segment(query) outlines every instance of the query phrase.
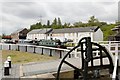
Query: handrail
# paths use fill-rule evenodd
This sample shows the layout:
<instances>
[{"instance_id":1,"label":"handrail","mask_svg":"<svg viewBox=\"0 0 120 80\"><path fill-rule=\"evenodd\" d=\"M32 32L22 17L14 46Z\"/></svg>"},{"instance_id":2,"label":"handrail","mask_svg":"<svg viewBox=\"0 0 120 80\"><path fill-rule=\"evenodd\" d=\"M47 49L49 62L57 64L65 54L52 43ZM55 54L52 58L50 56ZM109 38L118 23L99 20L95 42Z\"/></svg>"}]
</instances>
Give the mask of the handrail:
<instances>
[{"instance_id":1,"label":"handrail","mask_svg":"<svg viewBox=\"0 0 120 80\"><path fill-rule=\"evenodd\" d=\"M26 44L28 45L22 44L5 44L6 45L14 45L25 46L29 47L30 46L38 48L40 47L43 48L56 50L67 51L71 51L67 49L64 49L52 47L42 46L30 45ZM1 44L0 45L5 45L3 44Z\"/></svg>"},{"instance_id":2,"label":"handrail","mask_svg":"<svg viewBox=\"0 0 120 80\"><path fill-rule=\"evenodd\" d=\"M115 63L113 72L112 79L116 79L117 73L118 68L117 70L118 67L118 56L116 56L115 59Z\"/></svg>"}]
</instances>

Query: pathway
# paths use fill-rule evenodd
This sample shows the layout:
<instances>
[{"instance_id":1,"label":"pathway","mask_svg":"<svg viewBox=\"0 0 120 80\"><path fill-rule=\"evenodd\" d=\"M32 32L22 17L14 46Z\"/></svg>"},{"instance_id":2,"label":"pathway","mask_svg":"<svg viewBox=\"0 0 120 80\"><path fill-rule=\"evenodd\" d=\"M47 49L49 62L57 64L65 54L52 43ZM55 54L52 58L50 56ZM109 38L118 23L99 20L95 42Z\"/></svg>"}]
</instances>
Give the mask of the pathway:
<instances>
[{"instance_id":1,"label":"pathway","mask_svg":"<svg viewBox=\"0 0 120 80\"><path fill-rule=\"evenodd\" d=\"M2 77L3 75L3 80L6 79L4 80L8 79L13 78L15 79L20 77L20 65L19 64L15 64L11 66L13 67L10 69L10 75L8 76L4 76L4 68L3 70L3 74Z\"/></svg>"}]
</instances>

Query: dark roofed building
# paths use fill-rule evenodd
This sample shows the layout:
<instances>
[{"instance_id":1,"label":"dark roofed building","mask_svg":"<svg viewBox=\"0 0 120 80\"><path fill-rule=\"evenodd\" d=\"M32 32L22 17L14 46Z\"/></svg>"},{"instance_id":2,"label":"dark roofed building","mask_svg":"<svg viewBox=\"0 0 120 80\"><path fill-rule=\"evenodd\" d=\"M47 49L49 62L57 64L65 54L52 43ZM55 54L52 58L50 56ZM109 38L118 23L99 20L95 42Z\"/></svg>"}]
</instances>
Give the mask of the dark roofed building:
<instances>
[{"instance_id":1,"label":"dark roofed building","mask_svg":"<svg viewBox=\"0 0 120 80\"><path fill-rule=\"evenodd\" d=\"M19 39L26 39L28 31L26 28L23 28L19 29L12 33L11 34L12 39L18 40Z\"/></svg>"},{"instance_id":2,"label":"dark roofed building","mask_svg":"<svg viewBox=\"0 0 120 80\"><path fill-rule=\"evenodd\" d=\"M120 41L120 25L118 26L114 26L116 27L110 30L115 31L116 31L116 34L114 35L109 36L108 39L110 41Z\"/></svg>"}]
</instances>

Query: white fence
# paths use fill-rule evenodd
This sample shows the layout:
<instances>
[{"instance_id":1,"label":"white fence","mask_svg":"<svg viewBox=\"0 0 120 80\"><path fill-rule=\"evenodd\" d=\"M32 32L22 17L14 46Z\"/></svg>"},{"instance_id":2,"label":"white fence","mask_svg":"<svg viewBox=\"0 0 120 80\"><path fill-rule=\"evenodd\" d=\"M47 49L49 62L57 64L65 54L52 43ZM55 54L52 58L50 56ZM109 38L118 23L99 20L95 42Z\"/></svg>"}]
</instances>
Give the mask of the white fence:
<instances>
[{"instance_id":1,"label":"white fence","mask_svg":"<svg viewBox=\"0 0 120 80\"><path fill-rule=\"evenodd\" d=\"M32 45L18 44L0 44L0 50L12 50L26 52L35 53L43 55L45 54L51 56L55 56L59 58L63 58L64 55L65 57L65 54L70 50L66 49L56 48L52 47L38 46ZM70 55L69 55L68 57L74 57ZM75 54L75 52L70 53L73 54Z\"/></svg>"},{"instance_id":2,"label":"white fence","mask_svg":"<svg viewBox=\"0 0 120 80\"><path fill-rule=\"evenodd\" d=\"M61 58L70 50L66 49L63 49L50 47L40 46L31 45L17 44L0 44L0 49L3 50L15 50L27 52L36 53L43 54L47 54L51 56L59 56L57 57ZM118 57L120 60L120 41L98 41L100 42L95 42L97 43L105 47L106 47L106 48L109 52L112 57L113 61L115 60L115 56L119 56ZM79 50L74 50L69 57L74 57L79 58L81 56L80 52L77 51ZM98 55L98 53L96 50L96 55ZM72 47L68 48L70 49L74 48ZM120 65L120 61L119 60L119 65Z\"/></svg>"},{"instance_id":3,"label":"white fence","mask_svg":"<svg viewBox=\"0 0 120 80\"><path fill-rule=\"evenodd\" d=\"M106 47L112 57L114 62L117 55L119 60L120 59L120 41L99 41L99 42L96 42L103 46ZM120 66L120 61L119 61L119 66ZM115 62L114 63L115 63Z\"/></svg>"},{"instance_id":4,"label":"white fence","mask_svg":"<svg viewBox=\"0 0 120 80\"><path fill-rule=\"evenodd\" d=\"M107 49L111 56L114 62L115 65L115 58L117 55L119 60L120 58L120 41L98 41L96 42L95 40L94 42L99 44L103 46ZM76 58L80 56L79 51L78 53L76 49L75 52L77 54L74 55ZM95 51L96 55L95 53L95 56L99 56L99 51ZM72 43L76 45L78 43ZM119 67L120 65L120 60L119 62ZM73 47L68 47L71 48ZM93 45L93 47L94 47L94 46Z\"/></svg>"}]
</instances>

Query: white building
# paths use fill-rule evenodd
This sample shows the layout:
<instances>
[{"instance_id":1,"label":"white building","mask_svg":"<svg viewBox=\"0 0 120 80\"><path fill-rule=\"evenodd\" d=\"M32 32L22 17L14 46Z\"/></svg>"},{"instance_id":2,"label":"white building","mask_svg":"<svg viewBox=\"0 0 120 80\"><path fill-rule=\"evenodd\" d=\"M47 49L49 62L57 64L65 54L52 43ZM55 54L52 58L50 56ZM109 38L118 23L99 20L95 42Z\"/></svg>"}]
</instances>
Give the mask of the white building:
<instances>
[{"instance_id":1,"label":"white building","mask_svg":"<svg viewBox=\"0 0 120 80\"><path fill-rule=\"evenodd\" d=\"M47 39L47 37L52 30L51 28L46 28L42 29L35 29L29 32L28 31L27 38L28 39L33 40L37 39L38 40L43 39Z\"/></svg>"},{"instance_id":2,"label":"white building","mask_svg":"<svg viewBox=\"0 0 120 80\"><path fill-rule=\"evenodd\" d=\"M91 37L91 40L94 41L103 41L103 33L99 27L81 27L79 28L70 28L58 29L54 29L52 32L52 38L55 39L60 39L61 41L65 41L66 39L70 39L74 41L72 42L78 42L81 38L86 37Z\"/></svg>"},{"instance_id":3,"label":"white building","mask_svg":"<svg viewBox=\"0 0 120 80\"><path fill-rule=\"evenodd\" d=\"M50 29L52 28L44 29L46 28L42 29L37 29L30 31L27 35L27 39L35 40L33 39L37 38L38 40L41 39L54 39L52 40L56 39L60 39L62 42L69 39L76 43L77 42L82 38L85 37L91 37L91 40L94 41L103 41L103 33L99 27L81 27L79 28L70 28L56 29Z\"/></svg>"}]
</instances>

